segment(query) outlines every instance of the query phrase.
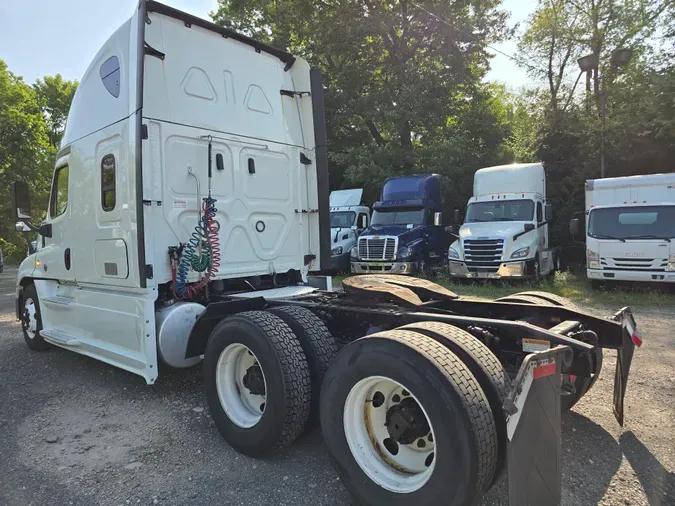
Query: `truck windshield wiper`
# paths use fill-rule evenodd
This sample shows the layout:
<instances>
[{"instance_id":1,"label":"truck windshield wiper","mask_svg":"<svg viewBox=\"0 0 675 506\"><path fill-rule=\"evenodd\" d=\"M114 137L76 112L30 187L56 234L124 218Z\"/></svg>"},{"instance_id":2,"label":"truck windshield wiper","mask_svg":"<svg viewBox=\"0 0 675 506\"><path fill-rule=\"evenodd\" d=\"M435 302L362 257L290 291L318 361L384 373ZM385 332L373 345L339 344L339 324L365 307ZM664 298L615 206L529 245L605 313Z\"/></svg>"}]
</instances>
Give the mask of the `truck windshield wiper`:
<instances>
[{"instance_id":1,"label":"truck windshield wiper","mask_svg":"<svg viewBox=\"0 0 675 506\"><path fill-rule=\"evenodd\" d=\"M594 234L590 236L594 238L603 239L618 240L622 242L626 242L626 239L607 235L599 234Z\"/></svg>"},{"instance_id":2,"label":"truck windshield wiper","mask_svg":"<svg viewBox=\"0 0 675 506\"><path fill-rule=\"evenodd\" d=\"M657 236L652 234L646 234L642 235L635 235L627 237L626 239L657 239L664 240L670 243L671 242L671 238L661 236Z\"/></svg>"}]
</instances>

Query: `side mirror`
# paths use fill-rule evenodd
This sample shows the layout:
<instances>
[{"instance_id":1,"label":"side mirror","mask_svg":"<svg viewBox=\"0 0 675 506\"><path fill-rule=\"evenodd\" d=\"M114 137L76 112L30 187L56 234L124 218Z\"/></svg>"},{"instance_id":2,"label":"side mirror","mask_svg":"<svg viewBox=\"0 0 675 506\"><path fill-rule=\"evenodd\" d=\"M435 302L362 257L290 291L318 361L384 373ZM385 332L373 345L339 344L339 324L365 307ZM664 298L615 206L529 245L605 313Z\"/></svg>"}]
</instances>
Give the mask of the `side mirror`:
<instances>
[{"instance_id":1,"label":"side mirror","mask_svg":"<svg viewBox=\"0 0 675 506\"><path fill-rule=\"evenodd\" d=\"M349 228L352 230L355 231L359 230L358 229L357 225L353 225Z\"/></svg>"},{"instance_id":2,"label":"side mirror","mask_svg":"<svg viewBox=\"0 0 675 506\"><path fill-rule=\"evenodd\" d=\"M444 231L448 234L453 235L454 233L454 229L455 227L451 225L444 227Z\"/></svg>"},{"instance_id":3,"label":"side mirror","mask_svg":"<svg viewBox=\"0 0 675 506\"><path fill-rule=\"evenodd\" d=\"M440 212L435 212L434 215L434 226L441 226L442 224L442 213Z\"/></svg>"},{"instance_id":4,"label":"side mirror","mask_svg":"<svg viewBox=\"0 0 675 506\"><path fill-rule=\"evenodd\" d=\"M545 213L545 219L548 223L549 222L553 220L553 212L552 205L550 204L546 204L544 209Z\"/></svg>"},{"instance_id":5,"label":"side mirror","mask_svg":"<svg viewBox=\"0 0 675 506\"><path fill-rule=\"evenodd\" d=\"M363 229L367 228L368 224L368 218L365 214L361 216L361 227L359 228Z\"/></svg>"},{"instance_id":6,"label":"side mirror","mask_svg":"<svg viewBox=\"0 0 675 506\"><path fill-rule=\"evenodd\" d=\"M527 232L531 231L535 229L535 225L531 223L525 223L524 226L524 231Z\"/></svg>"},{"instance_id":7,"label":"side mirror","mask_svg":"<svg viewBox=\"0 0 675 506\"><path fill-rule=\"evenodd\" d=\"M30 219L30 212L31 208L30 201L30 192L27 183L19 181L14 181L10 183L10 194L11 210L12 214L15 219Z\"/></svg>"},{"instance_id":8,"label":"side mirror","mask_svg":"<svg viewBox=\"0 0 675 506\"><path fill-rule=\"evenodd\" d=\"M461 217L460 210L455 208L453 217L454 219L454 223L458 225L462 224L461 223Z\"/></svg>"},{"instance_id":9,"label":"side mirror","mask_svg":"<svg viewBox=\"0 0 675 506\"><path fill-rule=\"evenodd\" d=\"M20 221L15 224L15 230L18 232L29 232L32 230L27 224L22 221Z\"/></svg>"},{"instance_id":10,"label":"side mirror","mask_svg":"<svg viewBox=\"0 0 675 506\"><path fill-rule=\"evenodd\" d=\"M575 218L570 221L569 226L570 233L573 237L577 236L581 234L581 226L579 218Z\"/></svg>"}]
</instances>

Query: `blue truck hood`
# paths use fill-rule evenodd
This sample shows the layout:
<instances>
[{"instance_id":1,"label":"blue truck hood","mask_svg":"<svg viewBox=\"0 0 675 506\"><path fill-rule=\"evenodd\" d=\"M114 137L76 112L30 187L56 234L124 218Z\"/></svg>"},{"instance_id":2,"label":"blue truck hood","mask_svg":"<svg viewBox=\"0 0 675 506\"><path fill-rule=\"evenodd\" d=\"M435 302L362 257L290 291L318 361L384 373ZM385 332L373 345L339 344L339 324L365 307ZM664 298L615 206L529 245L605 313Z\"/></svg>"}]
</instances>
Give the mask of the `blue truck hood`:
<instances>
[{"instance_id":1,"label":"blue truck hood","mask_svg":"<svg viewBox=\"0 0 675 506\"><path fill-rule=\"evenodd\" d=\"M415 240L422 238L426 227L422 225L418 225L409 230L406 225L376 225L368 227L359 237L376 236L395 236L399 238L399 248Z\"/></svg>"}]
</instances>

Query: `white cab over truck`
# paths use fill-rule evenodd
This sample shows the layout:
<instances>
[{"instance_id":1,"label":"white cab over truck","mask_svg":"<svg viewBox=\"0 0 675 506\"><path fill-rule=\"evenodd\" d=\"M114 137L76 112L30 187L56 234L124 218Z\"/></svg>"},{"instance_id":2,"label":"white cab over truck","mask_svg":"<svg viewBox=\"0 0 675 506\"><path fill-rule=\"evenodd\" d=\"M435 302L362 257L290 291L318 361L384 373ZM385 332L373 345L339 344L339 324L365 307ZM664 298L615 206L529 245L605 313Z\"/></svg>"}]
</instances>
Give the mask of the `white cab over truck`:
<instances>
[{"instance_id":1,"label":"white cab over truck","mask_svg":"<svg viewBox=\"0 0 675 506\"><path fill-rule=\"evenodd\" d=\"M368 207L361 205L363 189L347 189L331 191L330 198L331 255L331 269L339 271L350 271L350 252L356 245L360 233L367 228L370 222L370 211Z\"/></svg>"},{"instance_id":2,"label":"white cab over truck","mask_svg":"<svg viewBox=\"0 0 675 506\"><path fill-rule=\"evenodd\" d=\"M559 269L561 260L560 248L551 246L549 236L549 223L552 218L552 206L546 203L546 181L544 168L541 163L496 166L478 170L474 177L473 196L469 201L464 222L459 229L458 239L450 247L448 253L450 277L483 279L530 278L537 279Z\"/></svg>"},{"instance_id":3,"label":"white cab over truck","mask_svg":"<svg viewBox=\"0 0 675 506\"><path fill-rule=\"evenodd\" d=\"M16 289L17 313L27 346L38 352L55 346L81 353L135 373L151 384L158 380L159 364L180 369L203 362L205 396L217 430L237 450L252 457L278 450L320 422L327 450L343 483L361 504L474 505L508 467L510 505L556 506L560 501L560 465L548 465L560 458L560 416L586 393L600 372L603 347L617 350L614 405L618 421L623 424L623 400L638 332L629 307L608 319L586 314L556 296L540 292L515 295L497 302L466 300L434 283L406 276L374 275L345 278L343 291L328 290L329 279L309 275L331 267L331 236L322 75L300 58L214 24L150 0L141 0L133 17L112 35L91 63L74 97L63 142L57 156L47 217L40 226L31 224L27 183L10 183L13 214L39 235L39 247L19 267ZM543 202L543 195L532 195L529 203ZM532 342L541 352L530 354Z\"/></svg>"},{"instance_id":4,"label":"white cab over truck","mask_svg":"<svg viewBox=\"0 0 675 506\"><path fill-rule=\"evenodd\" d=\"M612 281L636 281L666 283L675 283L675 173L588 180L585 186L585 220L573 219L570 224L570 230L573 236L585 235L587 277L595 282Z\"/></svg>"}]
</instances>

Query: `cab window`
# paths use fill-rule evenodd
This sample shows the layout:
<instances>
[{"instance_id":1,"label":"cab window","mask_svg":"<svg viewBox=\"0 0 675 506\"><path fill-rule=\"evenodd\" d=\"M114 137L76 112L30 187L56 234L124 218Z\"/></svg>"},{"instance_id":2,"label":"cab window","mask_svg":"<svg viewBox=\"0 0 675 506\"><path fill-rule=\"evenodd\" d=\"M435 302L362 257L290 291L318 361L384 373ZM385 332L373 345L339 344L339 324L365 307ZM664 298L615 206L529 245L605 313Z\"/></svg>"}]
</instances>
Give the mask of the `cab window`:
<instances>
[{"instance_id":1,"label":"cab window","mask_svg":"<svg viewBox=\"0 0 675 506\"><path fill-rule=\"evenodd\" d=\"M541 202L537 202L537 206L536 210L537 216L537 222L540 223L543 221L543 215L542 204Z\"/></svg>"},{"instance_id":2,"label":"cab window","mask_svg":"<svg viewBox=\"0 0 675 506\"><path fill-rule=\"evenodd\" d=\"M366 228L368 225L368 215L365 213L361 213L358 215L357 228L360 230L364 229L363 224L365 218Z\"/></svg>"},{"instance_id":3,"label":"cab window","mask_svg":"<svg viewBox=\"0 0 675 506\"><path fill-rule=\"evenodd\" d=\"M66 211L68 204L68 191L69 169L67 165L65 165L56 169L54 176L51 199L50 216L53 218L60 216Z\"/></svg>"}]
</instances>

